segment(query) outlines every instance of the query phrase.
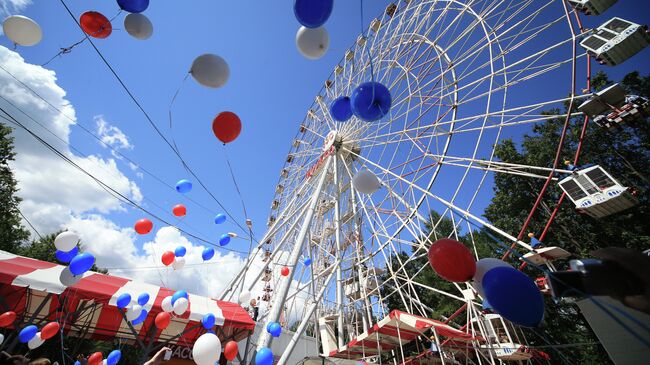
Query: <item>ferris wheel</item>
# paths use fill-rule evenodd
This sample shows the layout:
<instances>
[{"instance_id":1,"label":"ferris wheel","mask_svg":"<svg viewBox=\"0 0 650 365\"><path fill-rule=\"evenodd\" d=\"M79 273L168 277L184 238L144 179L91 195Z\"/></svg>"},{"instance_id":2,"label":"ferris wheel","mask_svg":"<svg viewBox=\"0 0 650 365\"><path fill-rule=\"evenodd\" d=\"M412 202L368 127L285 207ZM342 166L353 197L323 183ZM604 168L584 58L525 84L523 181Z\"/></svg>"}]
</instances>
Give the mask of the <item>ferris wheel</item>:
<instances>
[{"instance_id":1,"label":"ferris wheel","mask_svg":"<svg viewBox=\"0 0 650 365\"><path fill-rule=\"evenodd\" d=\"M479 226L509 245L513 244L522 255L532 253L532 246L481 217L493 174L512 174L531 179L547 179L551 172L571 174L551 162L546 166L530 166L495 160L495 146L505 138L521 137L533 124L573 116L557 112L549 116L546 111L584 102L590 95L582 92L587 52L577 44L584 36L578 12L584 9L560 0L500 1L489 0L428 0L393 2L369 27L345 53L301 121L277 183L266 234L224 296L229 299L249 289L267 308L258 320L264 323L296 323L295 332L316 329L323 355L381 362L379 335L372 337L378 344L353 351L351 344L363 334L370 335L375 322L394 320L386 304L393 297L410 315L426 319L433 311L420 301L419 294L426 291L468 307L469 334L486 338L486 326L477 322L480 298L469 284L455 284L452 291L435 288L404 268L412 261L426 256L431 240L451 236L438 227L444 219L453 222L452 239ZM371 123L355 117L341 123L332 117L329 106L339 97L349 96L358 85L373 79L389 89L393 105L386 116ZM376 177L379 185L368 194L352 182L360 173ZM531 358L493 355L482 355L484 363ZM265 331L257 342L258 349L269 345L272 339ZM440 214L431 222L431 210ZM509 343L523 343L510 337ZM481 352L479 344L472 351Z\"/></svg>"}]
</instances>

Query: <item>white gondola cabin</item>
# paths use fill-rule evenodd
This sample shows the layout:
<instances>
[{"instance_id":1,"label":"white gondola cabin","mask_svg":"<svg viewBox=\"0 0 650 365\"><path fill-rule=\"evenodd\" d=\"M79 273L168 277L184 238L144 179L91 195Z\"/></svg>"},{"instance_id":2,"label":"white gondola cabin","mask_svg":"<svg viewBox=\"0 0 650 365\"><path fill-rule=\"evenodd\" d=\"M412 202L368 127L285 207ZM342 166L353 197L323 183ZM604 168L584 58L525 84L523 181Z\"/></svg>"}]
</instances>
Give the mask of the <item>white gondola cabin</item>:
<instances>
[{"instance_id":1,"label":"white gondola cabin","mask_svg":"<svg viewBox=\"0 0 650 365\"><path fill-rule=\"evenodd\" d=\"M615 127L624 122L629 123L642 121L650 115L650 103L647 98L634 95L626 95L625 90L618 84L614 84L596 93L589 99L581 104L578 109L590 117L598 125L605 128Z\"/></svg>"},{"instance_id":2,"label":"white gondola cabin","mask_svg":"<svg viewBox=\"0 0 650 365\"><path fill-rule=\"evenodd\" d=\"M618 1L616 0L568 0L569 3L577 10L587 15L600 15Z\"/></svg>"},{"instance_id":3,"label":"white gondola cabin","mask_svg":"<svg viewBox=\"0 0 650 365\"><path fill-rule=\"evenodd\" d=\"M632 192L630 188L623 186L619 183L599 165L595 165L575 172L559 182L560 187L569 197L573 202L577 209L595 218L601 218L625 210L635 205L639 202Z\"/></svg>"},{"instance_id":4,"label":"white gondola cabin","mask_svg":"<svg viewBox=\"0 0 650 365\"><path fill-rule=\"evenodd\" d=\"M480 317L472 319L476 328L478 320L481 322L479 326L486 335L487 344L482 344L481 348L486 351L491 351L493 356L500 360L509 361L526 361L533 357L530 349L520 343L518 336L514 327L510 322L506 321L498 314L485 314Z\"/></svg>"},{"instance_id":5,"label":"white gondola cabin","mask_svg":"<svg viewBox=\"0 0 650 365\"><path fill-rule=\"evenodd\" d=\"M650 35L646 26L633 23L617 17L614 17L599 27L590 35L581 41L580 44L591 55L602 64L612 66L620 64L640 51L650 44Z\"/></svg>"}]
</instances>

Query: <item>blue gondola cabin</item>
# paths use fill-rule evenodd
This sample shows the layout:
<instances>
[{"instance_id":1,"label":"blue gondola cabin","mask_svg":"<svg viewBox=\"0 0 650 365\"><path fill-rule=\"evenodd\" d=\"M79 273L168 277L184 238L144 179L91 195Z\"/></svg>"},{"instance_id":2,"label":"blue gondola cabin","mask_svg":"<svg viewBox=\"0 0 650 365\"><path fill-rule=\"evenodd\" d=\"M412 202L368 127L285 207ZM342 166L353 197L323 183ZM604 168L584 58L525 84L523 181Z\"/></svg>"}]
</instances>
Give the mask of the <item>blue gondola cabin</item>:
<instances>
[{"instance_id":1,"label":"blue gondola cabin","mask_svg":"<svg viewBox=\"0 0 650 365\"><path fill-rule=\"evenodd\" d=\"M633 193L633 189L623 186L602 168L598 164L584 169L574 171L572 174L566 177L559 182L560 187L569 197L579 211L595 218L601 218L627 209L636 205L639 202Z\"/></svg>"}]
</instances>

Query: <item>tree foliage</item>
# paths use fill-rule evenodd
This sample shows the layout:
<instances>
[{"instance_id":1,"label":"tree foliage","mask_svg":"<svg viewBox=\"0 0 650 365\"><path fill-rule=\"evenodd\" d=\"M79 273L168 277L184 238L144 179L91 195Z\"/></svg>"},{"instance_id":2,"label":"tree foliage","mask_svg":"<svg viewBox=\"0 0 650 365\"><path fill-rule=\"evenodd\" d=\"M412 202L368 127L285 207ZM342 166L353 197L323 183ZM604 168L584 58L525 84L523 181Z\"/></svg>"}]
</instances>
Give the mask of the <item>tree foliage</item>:
<instances>
[{"instance_id":1,"label":"tree foliage","mask_svg":"<svg viewBox=\"0 0 650 365\"><path fill-rule=\"evenodd\" d=\"M18 190L16 181L9 165L9 162L14 160L15 156L13 149L13 139L10 134L12 129L0 123L0 228L0 250L15 252L20 246L25 241L29 238L29 233L21 224L21 219L18 207L20 199L16 194Z\"/></svg>"}]
</instances>

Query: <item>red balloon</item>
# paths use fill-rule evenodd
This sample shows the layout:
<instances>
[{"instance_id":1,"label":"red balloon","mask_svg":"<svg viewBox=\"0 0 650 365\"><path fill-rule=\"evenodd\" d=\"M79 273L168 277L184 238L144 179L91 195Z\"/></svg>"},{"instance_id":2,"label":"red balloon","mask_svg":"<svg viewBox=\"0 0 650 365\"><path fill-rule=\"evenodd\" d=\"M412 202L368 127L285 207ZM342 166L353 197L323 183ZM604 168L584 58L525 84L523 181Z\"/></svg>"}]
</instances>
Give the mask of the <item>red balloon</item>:
<instances>
[{"instance_id":1,"label":"red balloon","mask_svg":"<svg viewBox=\"0 0 650 365\"><path fill-rule=\"evenodd\" d=\"M182 204L177 204L179 205L174 206L172 210L173 214L178 217L181 217L186 215L186 207Z\"/></svg>"},{"instance_id":2,"label":"red balloon","mask_svg":"<svg viewBox=\"0 0 650 365\"><path fill-rule=\"evenodd\" d=\"M46 340L53 337L57 334L60 329L60 327L59 323L55 322L50 322L42 328L41 333L41 339Z\"/></svg>"},{"instance_id":3,"label":"red balloon","mask_svg":"<svg viewBox=\"0 0 650 365\"><path fill-rule=\"evenodd\" d=\"M148 234L153 228L153 224L149 219L143 218L145 219L141 219L136 222L134 227L136 232L141 235Z\"/></svg>"},{"instance_id":4,"label":"red balloon","mask_svg":"<svg viewBox=\"0 0 650 365\"><path fill-rule=\"evenodd\" d=\"M16 318L16 313L12 311L8 311L0 315L0 327L7 327L13 324Z\"/></svg>"},{"instance_id":5,"label":"red balloon","mask_svg":"<svg viewBox=\"0 0 650 365\"><path fill-rule=\"evenodd\" d=\"M112 26L109 20L102 14L98 12L93 11L89 11L82 14L79 22L83 31L87 34L92 37L99 38L107 38L112 32Z\"/></svg>"},{"instance_id":6,"label":"red balloon","mask_svg":"<svg viewBox=\"0 0 650 365\"><path fill-rule=\"evenodd\" d=\"M87 360L87 365L100 365L103 360L103 356L101 352L94 352Z\"/></svg>"},{"instance_id":7,"label":"red balloon","mask_svg":"<svg viewBox=\"0 0 650 365\"><path fill-rule=\"evenodd\" d=\"M234 341L230 341L225 345L224 350L224 355L228 361L231 361L235 359L238 353L238 344Z\"/></svg>"},{"instance_id":8,"label":"red balloon","mask_svg":"<svg viewBox=\"0 0 650 365\"><path fill-rule=\"evenodd\" d=\"M240 119L236 114L228 111L226 111L218 114L213 121L212 128L215 135L219 140L225 144L233 141L239 136L242 127Z\"/></svg>"},{"instance_id":9,"label":"red balloon","mask_svg":"<svg viewBox=\"0 0 650 365\"><path fill-rule=\"evenodd\" d=\"M285 266L281 270L281 275L284 276L288 276L290 272L289 268Z\"/></svg>"},{"instance_id":10,"label":"red balloon","mask_svg":"<svg viewBox=\"0 0 650 365\"><path fill-rule=\"evenodd\" d=\"M455 282L464 282L469 280L474 276L476 269L476 264L473 256L469 249L462 243L452 239L440 239L433 243L428 252L429 263L437 274L448 281Z\"/></svg>"},{"instance_id":11,"label":"red balloon","mask_svg":"<svg viewBox=\"0 0 650 365\"><path fill-rule=\"evenodd\" d=\"M170 323L171 317L170 313L165 312L161 312L156 315L155 319L155 323L156 327L160 329L163 329L167 328Z\"/></svg>"},{"instance_id":12,"label":"red balloon","mask_svg":"<svg viewBox=\"0 0 650 365\"><path fill-rule=\"evenodd\" d=\"M174 262L175 258L175 256L174 252L170 251L167 251L163 253L162 257L162 261L165 266L169 266L170 265Z\"/></svg>"}]
</instances>

